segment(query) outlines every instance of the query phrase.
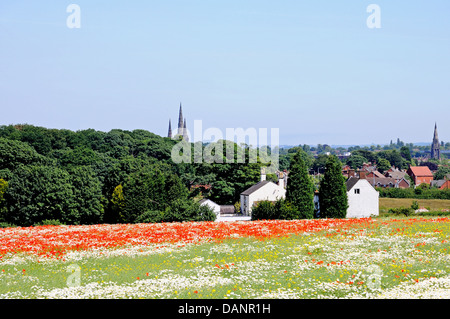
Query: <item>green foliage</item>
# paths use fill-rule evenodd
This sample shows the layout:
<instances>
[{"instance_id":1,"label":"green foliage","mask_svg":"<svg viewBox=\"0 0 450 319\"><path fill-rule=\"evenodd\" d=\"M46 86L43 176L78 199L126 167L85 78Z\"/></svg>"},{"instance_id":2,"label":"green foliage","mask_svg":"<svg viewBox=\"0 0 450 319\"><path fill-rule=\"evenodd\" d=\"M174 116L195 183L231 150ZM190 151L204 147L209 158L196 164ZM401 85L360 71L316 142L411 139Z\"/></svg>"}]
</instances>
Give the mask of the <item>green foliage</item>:
<instances>
[{"instance_id":1,"label":"green foliage","mask_svg":"<svg viewBox=\"0 0 450 319\"><path fill-rule=\"evenodd\" d=\"M390 214L397 215L402 215L409 216L414 213L414 210L411 208L400 207L398 208L393 208L389 209L388 213Z\"/></svg>"},{"instance_id":2,"label":"green foliage","mask_svg":"<svg viewBox=\"0 0 450 319\"><path fill-rule=\"evenodd\" d=\"M60 220L50 219L51 220L47 219L36 224L36 226L54 226L65 225L59 221Z\"/></svg>"},{"instance_id":3,"label":"green foliage","mask_svg":"<svg viewBox=\"0 0 450 319\"><path fill-rule=\"evenodd\" d=\"M1 205L4 200L4 195L8 187L8 182L3 179L0 178L0 208L1 206Z\"/></svg>"},{"instance_id":4,"label":"green foliage","mask_svg":"<svg viewBox=\"0 0 450 319\"><path fill-rule=\"evenodd\" d=\"M312 218L309 212L305 213L298 208L297 206L290 202L284 199L281 199L275 202L275 204L274 209L276 213L277 219L286 220L304 219L308 219Z\"/></svg>"},{"instance_id":5,"label":"green foliage","mask_svg":"<svg viewBox=\"0 0 450 319\"><path fill-rule=\"evenodd\" d=\"M132 223L137 222L164 222L183 221L206 220L215 220L215 213L207 207L198 205L188 198L189 193L187 188L179 177L173 173L169 165L159 164L152 164L154 165L145 166L129 174L122 185L117 186L113 192L111 201L113 210L118 213L120 222Z\"/></svg>"},{"instance_id":6,"label":"green foliage","mask_svg":"<svg viewBox=\"0 0 450 319\"><path fill-rule=\"evenodd\" d=\"M22 226L30 226L36 224L45 219L57 219L66 222L70 222L70 216L75 213L73 188L70 182L70 175L65 171L58 168L47 166L22 166L17 168L13 177L9 182L9 186L5 194L5 198L7 209L4 215L5 221L11 223Z\"/></svg>"},{"instance_id":7,"label":"green foliage","mask_svg":"<svg viewBox=\"0 0 450 319\"><path fill-rule=\"evenodd\" d=\"M70 224L95 224L103 222L104 208L102 201L102 191L100 181L95 175L91 167L87 166L79 166L70 169L69 172L73 195L73 210L65 214L64 222Z\"/></svg>"},{"instance_id":8,"label":"green foliage","mask_svg":"<svg viewBox=\"0 0 450 319\"><path fill-rule=\"evenodd\" d=\"M45 162L45 158L37 153L34 148L25 143L18 141L12 140L8 140L4 138L0 138L0 169L9 169L14 170L18 165L22 164L27 165L36 164L40 164Z\"/></svg>"},{"instance_id":9,"label":"green foliage","mask_svg":"<svg viewBox=\"0 0 450 319\"><path fill-rule=\"evenodd\" d=\"M434 180L442 180L446 178L446 176L450 174L450 167L442 166L440 167L439 167L437 171L434 175Z\"/></svg>"},{"instance_id":10,"label":"green foliage","mask_svg":"<svg viewBox=\"0 0 450 319\"><path fill-rule=\"evenodd\" d=\"M388 160L384 158L380 158L380 159L377 164L377 168L379 172L383 174L391 168L391 164Z\"/></svg>"},{"instance_id":11,"label":"green foliage","mask_svg":"<svg viewBox=\"0 0 450 319\"><path fill-rule=\"evenodd\" d=\"M407 163L398 150L395 149L393 150L382 151L377 154L380 159L383 158L389 161L391 165L400 169L406 168L408 167Z\"/></svg>"},{"instance_id":12,"label":"green foliage","mask_svg":"<svg viewBox=\"0 0 450 319\"><path fill-rule=\"evenodd\" d=\"M286 200L296 207L298 212L299 210L304 217L305 218L314 218L314 187L309 175L302 155L303 151L299 150L294 156L291 161L289 173L289 182L287 183L286 194Z\"/></svg>"},{"instance_id":13,"label":"green foliage","mask_svg":"<svg viewBox=\"0 0 450 319\"><path fill-rule=\"evenodd\" d=\"M402 146L400 149L400 153L401 157L405 159L406 162L411 163L412 158L410 148L407 146Z\"/></svg>"},{"instance_id":14,"label":"green foliage","mask_svg":"<svg viewBox=\"0 0 450 319\"><path fill-rule=\"evenodd\" d=\"M348 205L347 192L344 178L341 172L341 164L335 155L330 155L326 164L324 177L320 183L319 193L320 193L319 201L320 209L320 218L345 218L346 216Z\"/></svg>"},{"instance_id":15,"label":"green foliage","mask_svg":"<svg viewBox=\"0 0 450 319\"><path fill-rule=\"evenodd\" d=\"M419 205L417 201L413 201L411 205L411 209L415 210L414 211L419 209Z\"/></svg>"},{"instance_id":16,"label":"green foliage","mask_svg":"<svg viewBox=\"0 0 450 319\"><path fill-rule=\"evenodd\" d=\"M112 130L108 132L100 132L92 129L77 131L50 129L25 124L17 125L0 126L0 178L9 183L9 187L4 191L3 210L0 206L0 220L25 226L35 224L45 220L58 220L66 224L76 224L134 222L142 215L146 214L149 220L216 219L204 208L193 208L190 204L193 197L199 194L200 188L190 194L188 190L193 185L208 185L212 187L202 194L221 204L231 204L237 202L242 191L259 181L261 162L249 164L251 148L245 145L241 146L231 142L218 145L214 152L223 157L223 163L174 163L171 158L172 147L178 142L168 138L164 138L144 130ZM227 163L226 152L220 154L220 148L226 149L227 145L234 149L234 163ZM200 144L200 149L204 152L207 145ZM177 200L181 200L183 204L175 204ZM192 159L197 154L192 151ZM194 144L188 144L193 150ZM116 188L121 184L122 190Z\"/></svg>"},{"instance_id":17,"label":"green foliage","mask_svg":"<svg viewBox=\"0 0 450 319\"><path fill-rule=\"evenodd\" d=\"M326 165L328 158L328 156L324 154L321 154L315 159L312 165L312 169L316 172L324 173Z\"/></svg>"},{"instance_id":18,"label":"green foliage","mask_svg":"<svg viewBox=\"0 0 450 319\"><path fill-rule=\"evenodd\" d=\"M252 220L265 220L278 219L275 210L275 206L273 202L269 201L262 201L252 208L252 212L251 216Z\"/></svg>"},{"instance_id":19,"label":"green foliage","mask_svg":"<svg viewBox=\"0 0 450 319\"><path fill-rule=\"evenodd\" d=\"M235 212L239 214L240 212L241 214L241 205L240 201L236 201L236 203L234 205Z\"/></svg>"},{"instance_id":20,"label":"green foliage","mask_svg":"<svg viewBox=\"0 0 450 319\"><path fill-rule=\"evenodd\" d=\"M145 212L137 217L135 221L137 223L150 223L171 222L194 221L214 221L216 218L216 216L212 209L204 205L202 206L197 203L191 201L183 200L177 200L173 202L164 211L154 210L145 211Z\"/></svg>"},{"instance_id":21,"label":"green foliage","mask_svg":"<svg viewBox=\"0 0 450 319\"><path fill-rule=\"evenodd\" d=\"M410 188L405 189L397 188L377 188L380 194L380 197L391 198L400 198L423 199L450 199L450 190L448 189L441 190L436 188L422 189L418 187L416 189Z\"/></svg>"},{"instance_id":22,"label":"green foliage","mask_svg":"<svg viewBox=\"0 0 450 319\"><path fill-rule=\"evenodd\" d=\"M16 225L5 222L0 222L0 228L5 228L16 227Z\"/></svg>"},{"instance_id":23,"label":"green foliage","mask_svg":"<svg viewBox=\"0 0 450 319\"><path fill-rule=\"evenodd\" d=\"M286 220L307 219L312 218L309 213L307 214L299 210L297 206L285 199L280 199L274 202L268 201L262 201L257 204L252 210L252 220Z\"/></svg>"},{"instance_id":24,"label":"green foliage","mask_svg":"<svg viewBox=\"0 0 450 319\"><path fill-rule=\"evenodd\" d=\"M368 160L364 157L360 155L356 155L352 154L348 159L346 164L350 166L353 169L358 169L362 167L364 163L368 162Z\"/></svg>"}]
</instances>

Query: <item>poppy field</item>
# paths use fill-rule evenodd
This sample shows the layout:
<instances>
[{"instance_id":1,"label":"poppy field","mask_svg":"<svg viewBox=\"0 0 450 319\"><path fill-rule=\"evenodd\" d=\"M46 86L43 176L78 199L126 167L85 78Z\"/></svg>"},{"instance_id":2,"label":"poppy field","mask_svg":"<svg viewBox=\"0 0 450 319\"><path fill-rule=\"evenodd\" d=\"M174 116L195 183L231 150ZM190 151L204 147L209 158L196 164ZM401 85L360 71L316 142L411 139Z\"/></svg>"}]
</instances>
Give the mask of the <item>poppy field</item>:
<instances>
[{"instance_id":1,"label":"poppy field","mask_svg":"<svg viewBox=\"0 0 450 319\"><path fill-rule=\"evenodd\" d=\"M408 218L324 219L285 221L196 222L151 224L127 224L80 226L46 226L0 229L0 298L212 298L217 299L236 298L240 299L275 298L450 298L450 218Z\"/></svg>"}]
</instances>

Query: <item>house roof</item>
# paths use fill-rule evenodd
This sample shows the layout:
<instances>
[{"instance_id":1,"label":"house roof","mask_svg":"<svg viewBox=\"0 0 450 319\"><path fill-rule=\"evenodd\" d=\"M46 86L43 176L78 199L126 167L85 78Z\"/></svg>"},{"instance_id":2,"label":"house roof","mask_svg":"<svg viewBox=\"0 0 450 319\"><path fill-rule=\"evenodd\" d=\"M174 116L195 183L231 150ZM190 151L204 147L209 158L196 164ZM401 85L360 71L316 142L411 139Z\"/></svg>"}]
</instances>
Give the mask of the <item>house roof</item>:
<instances>
[{"instance_id":1,"label":"house roof","mask_svg":"<svg viewBox=\"0 0 450 319\"><path fill-rule=\"evenodd\" d=\"M375 177L381 178L386 177L377 170L373 170L375 171L370 172L368 175L372 173L373 175L374 173Z\"/></svg>"},{"instance_id":2,"label":"house roof","mask_svg":"<svg viewBox=\"0 0 450 319\"><path fill-rule=\"evenodd\" d=\"M432 177L433 175L429 168L426 166L412 166L408 169L416 176L427 176Z\"/></svg>"},{"instance_id":3,"label":"house roof","mask_svg":"<svg viewBox=\"0 0 450 319\"><path fill-rule=\"evenodd\" d=\"M354 177L350 177L347 181L346 183L347 191L350 191L356 184L359 180L359 178Z\"/></svg>"},{"instance_id":4,"label":"house roof","mask_svg":"<svg viewBox=\"0 0 450 319\"><path fill-rule=\"evenodd\" d=\"M232 205L221 205L220 208L220 213L223 214L234 214L235 212L235 207Z\"/></svg>"},{"instance_id":5,"label":"house roof","mask_svg":"<svg viewBox=\"0 0 450 319\"><path fill-rule=\"evenodd\" d=\"M446 180L433 180L432 182L431 180L431 185L432 187L436 187L440 188L441 186L445 184Z\"/></svg>"},{"instance_id":6,"label":"house roof","mask_svg":"<svg viewBox=\"0 0 450 319\"><path fill-rule=\"evenodd\" d=\"M393 178L386 177L382 178L378 178L374 177L376 178L367 178L367 181L373 186L388 186L390 183L393 187L394 186L397 184L397 180L396 180Z\"/></svg>"},{"instance_id":7,"label":"house roof","mask_svg":"<svg viewBox=\"0 0 450 319\"><path fill-rule=\"evenodd\" d=\"M388 177L389 177L399 180L403 178L404 178L404 177L406 173L406 172L401 171L397 170L395 171L387 172L385 176Z\"/></svg>"},{"instance_id":8,"label":"house roof","mask_svg":"<svg viewBox=\"0 0 450 319\"><path fill-rule=\"evenodd\" d=\"M265 181L261 181L258 183L252 186L240 194L243 195L249 195L266 185L272 182L266 180Z\"/></svg>"}]
</instances>

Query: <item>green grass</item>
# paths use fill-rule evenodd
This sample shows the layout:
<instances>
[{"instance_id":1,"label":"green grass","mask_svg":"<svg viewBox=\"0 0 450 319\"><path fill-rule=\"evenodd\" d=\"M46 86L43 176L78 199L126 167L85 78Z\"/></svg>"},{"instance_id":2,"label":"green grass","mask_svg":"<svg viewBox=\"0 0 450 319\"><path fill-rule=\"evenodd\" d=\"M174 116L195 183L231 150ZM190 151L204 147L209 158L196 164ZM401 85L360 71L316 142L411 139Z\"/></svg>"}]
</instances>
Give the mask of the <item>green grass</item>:
<instances>
[{"instance_id":1,"label":"green grass","mask_svg":"<svg viewBox=\"0 0 450 319\"><path fill-rule=\"evenodd\" d=\"M450 210L450 200L426 199L419 199L397 198L380 198L379 202L380 208L380 214L387 213L390 208L410 207L413 201L418 201L419 207L423 207L435 212L439 212L445 210Z\"/></svg>"}]
</instances>

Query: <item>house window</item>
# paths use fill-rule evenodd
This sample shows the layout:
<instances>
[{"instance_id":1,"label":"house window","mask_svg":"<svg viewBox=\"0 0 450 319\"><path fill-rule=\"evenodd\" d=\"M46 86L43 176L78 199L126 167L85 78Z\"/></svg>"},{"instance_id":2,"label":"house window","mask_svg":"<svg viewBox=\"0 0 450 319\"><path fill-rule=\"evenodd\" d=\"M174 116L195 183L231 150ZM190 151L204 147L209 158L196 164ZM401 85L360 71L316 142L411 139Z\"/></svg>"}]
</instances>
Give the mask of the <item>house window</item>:
<instances>
[{"instance_id":1,"label":"house window","mask_svg":"<svg viewBox=\"0 0 450 319\"><path fill-rule=\"evenodd\" d=\"M355 189L354 192L356 194L360 194L360 189Z\"/></svg>"}]
</instances>

